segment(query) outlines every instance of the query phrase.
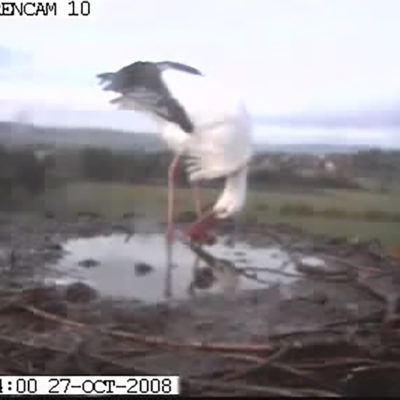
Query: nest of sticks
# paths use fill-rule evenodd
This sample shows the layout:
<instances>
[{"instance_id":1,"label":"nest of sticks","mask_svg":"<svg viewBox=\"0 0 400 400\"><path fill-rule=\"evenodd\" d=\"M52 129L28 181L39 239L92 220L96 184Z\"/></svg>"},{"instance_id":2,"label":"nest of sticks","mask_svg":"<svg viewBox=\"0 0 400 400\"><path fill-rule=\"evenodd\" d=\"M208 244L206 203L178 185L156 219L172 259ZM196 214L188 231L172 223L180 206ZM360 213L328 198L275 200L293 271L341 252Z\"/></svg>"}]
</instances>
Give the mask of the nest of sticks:
<instances>
[{"instance_id":1,"label":"nest of sticks","mask_svg":"<svg viewBox=\"0 0 400 400\"><path fill-rule=\"evenodd\" d=\"M130 304L125 304L118 309L111 302L98 300L94 301L72 299L64 289L56 287L20 287L12 283L0 292L0 374L8 375L180 375L182 394L192 396L243 396L354 396L372 395L399 396L400 392L400 303L395 287L400 288L400 266L373 242L352 244L330 240L316 240L295 244L284 235L268 233L275 241L291 254L304 280L312 280L316 286L322 282L332 285L345 284L355 289L360 300L364 298L374 303L369 312L342 318L326 319L318 325L293 328L280 333L266 332L255 340L211 340L200 333L191 338L189 329L185 338L172 336L166 326L177 310L162 304L141 312L140 306L131 307L130 312L121 312L121 308L128 309ZM299 254L316 254L343 267L339 272L331 273L308 269L299 262ZM379 290L378 279L386 279L394 290ZM292 302L302 302L302 298L293 298ZM197 248L199 255L204 250Z\"/></svg>"}]
</instances>

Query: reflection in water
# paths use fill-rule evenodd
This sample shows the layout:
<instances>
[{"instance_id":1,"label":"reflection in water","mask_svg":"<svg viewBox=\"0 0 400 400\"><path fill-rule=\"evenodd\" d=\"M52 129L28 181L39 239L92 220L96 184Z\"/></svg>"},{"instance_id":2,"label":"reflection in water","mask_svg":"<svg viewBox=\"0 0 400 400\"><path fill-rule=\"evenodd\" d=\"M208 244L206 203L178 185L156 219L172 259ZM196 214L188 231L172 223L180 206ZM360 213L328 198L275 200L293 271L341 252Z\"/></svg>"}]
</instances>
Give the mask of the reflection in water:
<instances>
[{"instance_id":1,"label":"reflection in water","mask_svg":"<svg viewBox=\"0 0 400 400\"><path fill-rule=\"evenodd\" d=\"M171 296L178 299L183 299L193 295L200 295L204 293L231 292L237 290L261 288L283 280L287 282L295 278L272 273L288 261L287 255L276 248L255 248L245 242L236 241L233 247L226 244L226 238L219 238L218 242L206 250L175 241L173 248L173 260L171 253L167 268L166 266L167 248L164 234L134 234L128 242L125 235L115 234L113 235L74 239L66 242L63 247L68 253L56 264L51 266L52 276L46 276L47 280L63 284L79 281L89 284L103 295L118 298L133 298L148 302L157 302ZM96 267L84 268L78 263L86 259L92 259L100 262ZM152 266L151 270L145 274L137 274L137 267L140 263ZM245 268L257 268L257 276L244 276L241 272ZM285 270L293 270L294 266L290 265ZM259 270L264 267L271 271Z\"/></svg>"},{"instance_id":2,"label":"reflection in water","mask_svg":"<svg viewBox=\"0 0 400 400\"><path fill-rule=\"evenodd\" d=\"M172 294L172 280L173 258L173 254L172 256L173 249L173 245L167 243L166 244L166 275L165 282L164 295L166 299L167 299L171 298Z\"/></svg>"},{"instance_id":3,"label":"reflection in water","mask_svg":"<svg viewBox=\"0 0 400 400\"><path fill-rule=\"evenodd\" d=\"M214 286L218 290L226 293L235 291L239 287L240 275L240 270L228 259L214 257L210 252L206 251L203 247L192 244L188 244L196 256L193 272L193 277L189 287L189 292L194 295L200 290L207 289L209 292ZM200 267L200 260L204 261L205 265L206 266Z\"/></svg>"}]
</instances>

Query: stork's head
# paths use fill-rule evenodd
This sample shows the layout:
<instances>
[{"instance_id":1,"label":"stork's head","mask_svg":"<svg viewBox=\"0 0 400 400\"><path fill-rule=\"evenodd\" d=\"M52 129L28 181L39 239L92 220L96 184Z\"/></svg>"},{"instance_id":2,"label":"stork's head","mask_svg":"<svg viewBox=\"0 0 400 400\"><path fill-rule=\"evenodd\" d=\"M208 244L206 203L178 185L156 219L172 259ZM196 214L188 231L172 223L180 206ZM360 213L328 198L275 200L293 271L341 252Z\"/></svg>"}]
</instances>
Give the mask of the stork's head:
<instances>
[{"instance_id":1,"label":"stork's head","mask_svg":"<svg viewBox=\"0 0 400 400\"><path fill-rule=\"evenodd\" d=\"M213 208L213 214L215 218L220 220L222 219L226 219L235 215L241 211L244 206L245 202L244 196L237 197L235 196L226 196L221 200L217 202Z\"/></svg>"},{"instance_id":2,"label":"stork's head","mask_svg":"<svg viewBox=\"0 0 400 400\"><path fill-rule=\"evenodd\" d=\"M247 188L247 167L244 167L227 176L224 190L216 202L213 208L214 216L218 219L225 219L234 215L241 211L245 204Z\"/></svg>"}]
</instances>

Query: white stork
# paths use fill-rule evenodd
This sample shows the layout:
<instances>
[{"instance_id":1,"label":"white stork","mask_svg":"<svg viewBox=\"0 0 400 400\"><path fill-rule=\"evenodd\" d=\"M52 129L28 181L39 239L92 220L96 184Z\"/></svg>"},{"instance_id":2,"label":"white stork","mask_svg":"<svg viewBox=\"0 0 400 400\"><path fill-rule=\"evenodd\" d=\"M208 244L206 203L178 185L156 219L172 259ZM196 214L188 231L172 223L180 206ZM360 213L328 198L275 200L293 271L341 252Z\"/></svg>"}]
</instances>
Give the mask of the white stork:
<instances>
[{"instance_id":1,"label":"white stork","mask_svg":"<svg viewBox=\"0 0 400 400\"><path fill-rule=\"evenodd\" d=\"M120 108L136 110L150 114L159 122L161 134L175 154L168 172L168 194L167 239L170 244L173 238L174 186L174 178L177 165L181 155L185 158L188 177L194 188L198 218L189 228L186 233L192 241L207 242L211 240L208 231L218 220L230 217L239 212L245 204L247 187L247 167L252 154L250 135L250 125L246 110L242 102L229 90L214 83L195 68L180 63L167 61L161 62L145 62L139 61L122 68L116 72L98 74L104 90L117 92L120 96L110 101ZM225 177L225 187L213 207L202 215L197 188L198 181Z\"/></svg>"}]
</instances>

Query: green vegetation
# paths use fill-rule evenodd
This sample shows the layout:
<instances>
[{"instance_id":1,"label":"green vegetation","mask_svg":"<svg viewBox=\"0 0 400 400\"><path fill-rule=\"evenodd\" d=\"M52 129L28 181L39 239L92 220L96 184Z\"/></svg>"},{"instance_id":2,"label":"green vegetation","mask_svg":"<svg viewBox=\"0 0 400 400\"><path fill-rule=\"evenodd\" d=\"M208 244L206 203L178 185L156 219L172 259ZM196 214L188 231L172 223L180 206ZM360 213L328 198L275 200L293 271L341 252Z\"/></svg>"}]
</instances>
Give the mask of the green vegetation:
<instances>
[{"instance_id":1,"label":"green vegetation","mask_svg":"<svg viewBox=\"0 0 400 400\"><path fill-rule=\"evenodd\" d=\"M390 246L400 243L400 191L396 190L388 193L374 193L351 190L325 190L314 193L304 193L265 191L250 191L246 208L241 216L241 221L248 222L287 223L301 228L308 232L363 239L378 238L386 245ZM147 216L164 221L166 209L167 193L165 186L157 186L103 182L72 182L58 188L47 189L34 203L39 210L50 210L56 213L76 213L84 211L97 212L104 216L119 217L128 212L134 212L138 215ZM193 210L192 195L190 189L180 188L176 191L177 213L183 213ZM214 201L219 189L204 188L201 193L204 204Z\"/></svg>"},{"instance_id":2,"label":"green vegetation","mask_svg":"<svg viewBox=\"0 0 400 400\"><path fill-rule=\"evenodd\" d=\"M285 223L299 227L309 232L363 239L377 238L389 246L400 244L400 151L371 150L352 154L335 154L327 156L334 168L326 169L324 160L311 154L296 155L280 154L257 154L250 166L248 203L240 217L243 222ZM120 217L128 212L158 220L165 220L166 208L166 177L171 155L166 151L148 152L143 149L132 151L112 150L106 147L56 148L0 148L0 206L3 211L35 211L61 214L97 213L105 217ZM193 201L183 168L179 168L177 175L177 211L180 219L191 220L193 216ZM214 202L219 191L218 182L214 182L202 190L203 204Z\"/></svg>"},{"instance_id":3,"label":"green vegetation","mask_svg":"<svg viewBox=\"0 0 400 400\"><path fill-rule=\"evenodd\" d=\"M23 196L32 196L43 191L45 187L45 163L38 161L33 152L25 149L19 149L11 151L0 146L0 207L8 208L16 204L21 196L17 195L23 192Z\"/></svg>"}]
</instances>

